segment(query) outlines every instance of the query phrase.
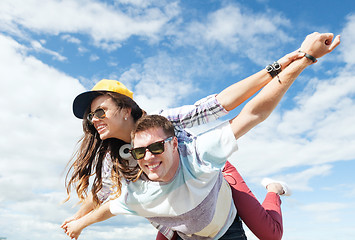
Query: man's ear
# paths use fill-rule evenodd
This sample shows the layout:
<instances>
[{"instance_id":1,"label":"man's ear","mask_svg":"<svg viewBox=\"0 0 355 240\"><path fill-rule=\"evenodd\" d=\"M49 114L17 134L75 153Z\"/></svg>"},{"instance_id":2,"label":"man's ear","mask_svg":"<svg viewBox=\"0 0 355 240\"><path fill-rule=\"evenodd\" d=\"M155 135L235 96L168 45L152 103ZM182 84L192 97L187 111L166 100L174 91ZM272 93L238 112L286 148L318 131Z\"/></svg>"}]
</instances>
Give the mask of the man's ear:
<instances>
[{"instance_id":1,"label":"man's ear","mask_svg":"<svg viewBox=\"0 0 355 240\"><path fill-rule=\"evenodd\" d=\"M178 146L178 142L177 137L174 136L172 141L173 145L174 152L176 150L177 152Z\"/></svg>"}]
</instances>

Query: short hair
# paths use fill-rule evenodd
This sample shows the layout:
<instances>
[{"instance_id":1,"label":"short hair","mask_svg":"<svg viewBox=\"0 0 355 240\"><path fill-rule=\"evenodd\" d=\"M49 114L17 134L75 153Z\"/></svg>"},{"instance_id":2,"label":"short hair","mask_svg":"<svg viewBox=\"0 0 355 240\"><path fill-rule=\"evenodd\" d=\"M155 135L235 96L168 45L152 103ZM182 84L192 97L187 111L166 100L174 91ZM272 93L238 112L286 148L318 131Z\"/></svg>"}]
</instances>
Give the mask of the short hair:
<instances>
[{"instance_id":1,"label":"short hair","mask_svg":"<svg viewBox=\"0 0 355 240\"><path fill-rule=\"evenodd\" d=\"M149 129L156 128L161 128L166 135L167 137L174 136L175 136L175 133L173 124L166 118L160 115L148 115L144 116L138 120L134 129L131 134L132 141L137 133L145 131Z\"/></svg>"}]
</instances>

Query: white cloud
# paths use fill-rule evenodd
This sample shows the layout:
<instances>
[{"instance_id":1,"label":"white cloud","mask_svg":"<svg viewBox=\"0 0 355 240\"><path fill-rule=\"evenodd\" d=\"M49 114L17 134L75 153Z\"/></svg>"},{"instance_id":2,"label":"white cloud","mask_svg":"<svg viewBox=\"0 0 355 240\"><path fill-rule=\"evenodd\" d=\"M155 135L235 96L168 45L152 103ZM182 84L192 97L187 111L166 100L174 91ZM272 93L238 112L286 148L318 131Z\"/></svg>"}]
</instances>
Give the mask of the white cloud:
<instances>
[{"instance_id":1,"label":"white cloud","mask_svg":"<svg viewBox=\"0 0 355 240\"><path fill-rule=\"evenodd\" d=\"M1 126L5 126L4 131L7 137L1 139L0 150L2 154L0 161L2 168L0 176L0 186L2 190L2 195L0 200L1 210L8 216L7 220L15 228L9 228L7 236L21 237L18 235L23 232L23 240L27 237L29 232L45 232L49 233L53 227L58 228L58 203L65 198L63 194L59 197L58 192L64 193L64 183L61 174L72 153L74 146L80 135L80 121L73 119L71 111L71 104L75 95L84 90L78 81L44 64L28 54L29 49L10 38L0 35L0 64L1 68L0 75L2 86L0 92L0 100L3 104L2 109L7 113L7 117L0 119Z\"/></svg>"},{"instance_id":2,"label":"white cloud","mask_svg":"<svg viewBox=\"0 0 355 240\"><path fill-rule=\"evenodd\" d=\"M351 66L355 64L355 48L354 44L355 38L355 14L351 15L350 14L347 18L348 21L346 25L341 34L341 36L342 42L340 47L341 49L344 61L350 65Z\"/></svg>"},{"instance_id":3,"label":"white cloud","mask_svg":"<svg viewBox=\"0 0 355 240\"><path fill-rule=\"evenodd\" d=\"M118 0L116 1L122 4L129 4L134 6L135 7L141 8L145 8L151 5L155 5L158 4L159 1L155 0L150 1L142 0Z\"/></svg>"},{"instance_id":4,"label":"white cloud","mask_svg":"<svg viewBox=\"0 0 355 240\"><path fill-rule=\"evenodd\" d=\"M157 232L151 225L151 224L147 222L144 224L139 224L139 222L135 222L132 227L126 226L118 228L116 227L109 226L105 228L100 227L100 228L95 229L91 230L89 229L83 230L87 232L84 232L82 237L86 236L85 237L85 239L113 239L117 239L118 235L120 239L124 240L145 239L155 239Z\"/></svg>"},{"instance_id":5,"label":"white cloud","mask_svg":"<svg viewBox=\"0 0 355 240\"><path fill-rule=\"evenodd\" d=\"M281 112L277 110L264 122L240 139L240 151L237 153L235 162L255 175L271 174L281 170L296 166L308 166L347 160L354 160L355 152L355 129L349 127L355 120L355 116L348 113L355 112L355 104L354 100L355 88L355 78L352 70L349 70L345 67L336 77L327 79L313 79L311 83L306 87L304 93L300 93L295 99L295 107L289 110L285 109Z\"/></svg>"},{"instance_id":6,"label":"white cloud","mask_svg":"<svg viewBox=\"0 0 355 240\"><path fill-rule=\"evenodd\" d=\"M79 47L78 48L78 52L82 54L87 52L90 51L86 48L81 46Z\"/></svg>"},{"instance_id":7,"label":"white cloud","mask_svg":"<svg viewBox=\"0 0 355 240\"><path fill-rule=\"evenodd\" d=\"M7 137L0 139L0 151L2 155L0 162L2 169L0 176L0 187L2 191L0 199L0 215L1 237L5 236L9 239L26 239L30 236L37 239L67 239L67 237L59 226L64 219L73 215L77 209L70 208L78 199L74 197L68 204L59 205L65 198L64 177L65 167L74 150L76 142L81 135L81 121L73 117L71 110L72 101L77 94L85 90L77 80L70 77L47 65L30 55L31 49L19 44L11 38L0 35L0 64L1 68L0 75L2 86L0 90L0 100L3 104L2 109L7 113L6 117L0 119L1 126L8 126L3 130ZM137 236L147 236L153 238L156 234L156 230L142 218L138 219L131 219L123 216L114 219L112 224L105 227L89 228L85 236L89 240L93 240L100 236L106 236L110 233L123 234L129 239L137 239ZM134 225L136 227L119 227L122 223ZM4 229L3 226L12 226ZM112 231L112 225L116 227Z\"/></svg>"},{"instance_id":8,"label":"white cloud","mask_svg":"<svg viewBox=\"0 0 355 240\"><path fill-rule=\"evenodd\" d=\"M64 34L66 35L61 36L61 40L62 39L68 42L76 44L80 44L81 42L81 40L72 36L68 34Z\"/></svg>"},{"instance_id":9,"label":"white cloud","mask_svg":"<svg viewBox=\"0 0 355 240\"><path fill-rule=\"evenodd\" d=\"M165 53L160 53L159 55L146 59L142 65L135 65L123 74L119 80L126 84L134 93L134 98L140 106L148 112L150 112L161 108L174 106L178 102L184 97L198 90L191 80L191 76L193 73L193 66L187 66L183 58L176 58L171 57ZM132 88L133 84L136 87Z\"/></svg>"},{"instance_id":10,"label":"white cloud","mask_svg":"<svg viewBox=\"0 0 355 240\"><path fill-rule=\"evenodd\" d=\"M90 55L90 56L89 60L93 62L99 60L100 59L99 56L98 56L94 54Z\"/></svg>"},{"instance_id":11,"label":"white cloud","mask_svg":"<svg viewBox=\"0 0 355 240\"><path fill-rule=\"evenodd\" d=\"M335 184L337 185L330 184L322 188L322 190L328 191L331 192L336 192L334 191L340 192L344 199L350 198L354 198L355 196L355 183L353 182L344 181L340 184Z\"/></svg>"},{"instance_id":12,"label":"white cloud","mask_svg":"<svg viewBox=\"0 0 355 240\"><path fill-rule=\"evenodd\" d=\"M96 45L109 50L113 50L121 46L120 42L125 40L134 35L146 38L155 41L159 38L159 33L164 25L168 23L178 12L178 7L176 3L172 2L167 3L160 8L153 6L134 11L123 12L117 7L95 1L72 1L68 0L60 1L49 0L44 2L39 0L31 0L27 1L15 0L9 0L0 2L0 20L5 22L0 27L4 30L14 32L22 36L26 35L25 33L19 34L23 28L34 32L56 35L62 32L71 33L84 33L90 35ZM128 5L134 2L127 2Z\"/></svg>"},{"instance_id":13,"label":"white cloud","mask_svg":"<svg viewBox=\"0 0 355 240\"><path fill-rule=\"evenodd\" d=\"M257 14L249 12L244 9L231 5L229 5L213 13L208 17L207 30L205 33L205 37L210 40L219 42L223 45L229 46L229 48L234 49L238 44L239 40L253 39L259 35L267 35L277 33L280 26L284 26L289 24L288 20L277 15L270 17L271 14ZM285 40L291 39L285 35L280 31L275 38L279 39L281 37Z\"/></svg>"},{"instance_id":14,"label":"white cloud","mask_svg":"<svg viewBox=\"0 0 355 240\"><path fill-rule=\"evenodd\" d=\"M325 223L336 222L340 221L338 214L337 214L339 210L341 210L349 208L350 207L346 204L339 203L333 202L317 202L319 203L309 204L301 207L302 210L309 212L312 217L318 222L316 223Z\"/></svg>"},{"instance_id":15,"label":"white cloud","mask_svg":"<svg viewBox=\"0 0 355 240\"><path fill-rule=\"evenodd\" d=\"M44 53L50 55L52 55L54 59L61 61L63 61L67 60L67 58L63 56L58 53L48 49L44 48L40 42L36 41L31 41L31 45L34 51Z\"/></svg>"},{"instance_id":16,"label":"white cloud","mask_svg":"<svg viewBox=\"0 0 355 240\"><path fill-rule=\"evenodd\" d=\"M313 131L314 125L324 124L325 121L330 121L330 118L336 118L341 121L344 117L338 114L351 107L354 107L351 97L355 92L355 86L354 75L350 72L340 71L338 76L333 79L312 79L310 83L306 88L304 92L299 94L296 98L297 108L294 109L284 114L283 120L279 125L279 130L282 132L292 134L296 133L299 134L304 134L307 132L307 136L312 136L318 128Z\"/></svg>"},{"instance_id":17,"label":"white cloud","mask_svg":"<svg viewBox=\"0 0 355 240\"><path fill-rule=\"evenodd\" d=\"M240 52L242 56L250 59L250 60L259 64L265 64L265 62L275 60L270 58L270 50L273 49L275 55L271 56L273 58L277 57L275 47L280 50L279 46L294 40L282 28L290 24L289 20L276 13L267 13L263 14L251 12L236 5L230 4L209 14L207 18L203 21L198 22L196 21L189 24L184 31L177 32L178 38L177 43L181 45L192 45L198 48L208 48L212 46L219 45L233 52Z\"/></svg>"},{"instance_id":18,"label":"white cloud","mask_svg":"<svg viewBox=\"0 0 355 240\"><path fill-rule=\"evenodd\" d=\"M332 167L331 165L323 165L319 166L317 165L300 172L298 172L290 174L279 175L275 176L275 179L287 182L287 183L294 192L294 190L303 191L313 191L313 189L309 184L309 183L312 178L329 175L331 171Z\"/></svg>"}]
</instances>

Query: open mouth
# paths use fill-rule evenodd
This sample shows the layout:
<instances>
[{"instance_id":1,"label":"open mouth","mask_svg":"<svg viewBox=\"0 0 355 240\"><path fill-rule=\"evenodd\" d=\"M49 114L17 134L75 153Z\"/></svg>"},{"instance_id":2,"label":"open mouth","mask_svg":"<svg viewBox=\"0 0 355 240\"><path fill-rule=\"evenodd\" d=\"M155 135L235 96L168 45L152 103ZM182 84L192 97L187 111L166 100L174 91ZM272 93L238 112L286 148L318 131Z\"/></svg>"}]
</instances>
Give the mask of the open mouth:
<instances>
[{"instance_id":1,"label":"open mouth","mask_svg":"<svg viewBox=\"0 0 355 240\"><path fill-rule=\"evenodd\" d=\"M157 167L158 169L161 164L161 162L159 162L159 163L147 165L145 166L151 171L153 171L157 169Z\"/></svg>"},{"instance_id":2,"label":"open mouth","mask_svg":"<svg viewBox=\"0 0 355 240\"><path fill-rule=\"evenodd\" d=\"M96 129L99 134L105 131L106 127L105 125L100 125L96 127Z\"/></svg>"}]
</instances>

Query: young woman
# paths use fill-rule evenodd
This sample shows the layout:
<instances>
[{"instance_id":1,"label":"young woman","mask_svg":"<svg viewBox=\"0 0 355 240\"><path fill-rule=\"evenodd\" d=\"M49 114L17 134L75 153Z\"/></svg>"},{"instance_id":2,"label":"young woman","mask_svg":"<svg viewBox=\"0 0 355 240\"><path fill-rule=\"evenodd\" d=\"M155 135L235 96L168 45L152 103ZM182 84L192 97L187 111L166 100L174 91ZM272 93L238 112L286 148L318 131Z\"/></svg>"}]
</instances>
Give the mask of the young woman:
<instances>
[{"instance_id":1,"label":"young woman","mask_svg":"<svg viewBox=\"0 0 355 240\"><path fill-rule=\"evenodd\" d=\"M119 184L120 180L125 179L133 181L142 173L136 164L131 164L126 151L127 145L130 141L130 133L135 123L144 113L132 99L132 93L121 84L116 81L103 80L96 85L93 90L79 95L75 100L73 106L74 114L78 117L84 119L83 123L84 135L74 162L68 172L67 178L72 174L67 184L68 195L72 186L76 185L76 191L83 204L77 213L63 223L62 227L65 228L66 223L84 216L105 200L111 192L110 188L111 184L110 180L111 170L117 172L120 179L115 179L114 182ZM282 85L277 79L270 81L280 72L274 64L269 71L263 70L229 87L216 96L210 96L198 102L195 105L159 112L173 122L180 138L189 133L183 129L217 119L243 102L267 84L269 88L279 88L282 96L303 69L312 63L307 56L303 59L304 53L292 52L278 61L283 70L294 60L301 58L284 71L279 74L279 79L282 79ZM256 236L262 239L280 239L282 235L282 219L280 205L281 201L278 195L284 193L281 184L272 184L268 186L269 192L262 206L260 205L245 184L243 180L234 167L227 163L224 170L226 179L231 185L234 199L239 215ZM307 52L315 57L320 57L328 52L322 51L311 51L317 41L314 35L303 47L302 51ZM261 111L254 121L262 122L271 112L273 108L265 112ZM96 173L91 192L86 196L89 183L89 177L93 175L92 170ZM326 40L332 42L332 36L322 36ZM121 192L118 186L116 196ZM165 236L170 236L164 231Z\"/></svg>"}]
</instances>

